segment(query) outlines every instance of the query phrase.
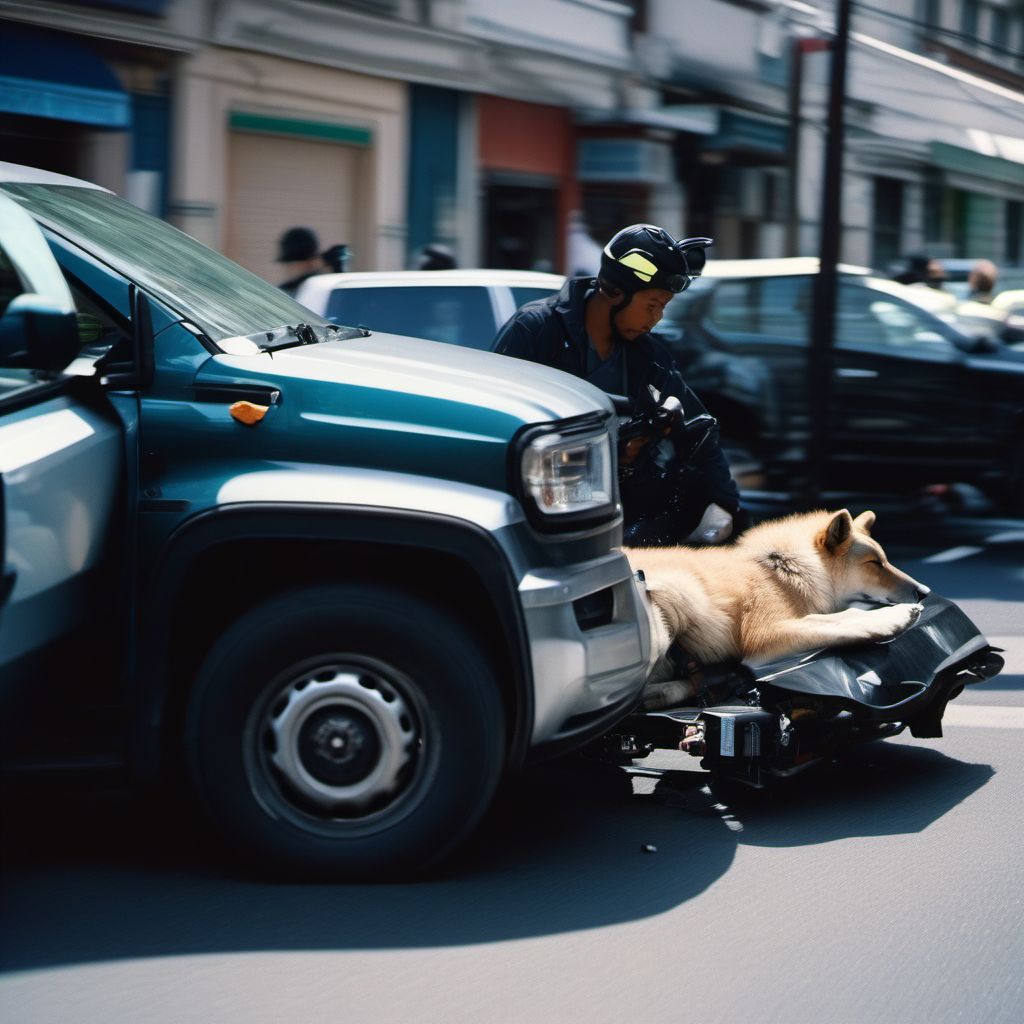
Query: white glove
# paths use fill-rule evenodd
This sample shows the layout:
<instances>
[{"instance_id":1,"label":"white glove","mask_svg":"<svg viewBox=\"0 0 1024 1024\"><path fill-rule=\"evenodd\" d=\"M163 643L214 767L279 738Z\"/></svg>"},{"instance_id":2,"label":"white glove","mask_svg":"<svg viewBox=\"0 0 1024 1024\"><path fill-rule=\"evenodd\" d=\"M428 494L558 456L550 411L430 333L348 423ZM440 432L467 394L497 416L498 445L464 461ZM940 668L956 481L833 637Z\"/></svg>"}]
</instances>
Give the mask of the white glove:
<instances>
[{"instance_id":1,"label":"white glove","mask_svg":"<svg viewBox=\"0 0 1024 1024\"><path fill-rule=\"evenodd\" d=\"M699 523L696 528L686 539L686 543L703 544L715 544L723 542L731 535L733 527L732 515L719 505L712 503L707 506Z\"/></svg>"}]
</instances>

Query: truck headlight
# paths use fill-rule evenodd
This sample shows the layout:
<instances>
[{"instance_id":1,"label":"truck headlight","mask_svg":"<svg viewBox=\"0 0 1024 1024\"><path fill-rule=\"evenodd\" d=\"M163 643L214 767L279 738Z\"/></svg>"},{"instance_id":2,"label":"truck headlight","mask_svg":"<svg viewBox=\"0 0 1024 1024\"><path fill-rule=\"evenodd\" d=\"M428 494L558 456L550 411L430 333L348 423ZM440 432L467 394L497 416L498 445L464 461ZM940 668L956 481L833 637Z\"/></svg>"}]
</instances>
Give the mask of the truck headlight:
<instances>
[{"instance_id":1,"label":"truck headlight","mask_svg":"<svg viewBox=\"0 0 1024 1024\"><path fill-rule=\"evenodd\" d=\"M528 438L522 450L521 465L523 489L528 504L549 524L567 525L577 519L590 520L614 514L617 500L612 452L609 434L603 426L596 430L590 425L586 431L558 431L539 433Z\"/></svg>"}]
</instances>

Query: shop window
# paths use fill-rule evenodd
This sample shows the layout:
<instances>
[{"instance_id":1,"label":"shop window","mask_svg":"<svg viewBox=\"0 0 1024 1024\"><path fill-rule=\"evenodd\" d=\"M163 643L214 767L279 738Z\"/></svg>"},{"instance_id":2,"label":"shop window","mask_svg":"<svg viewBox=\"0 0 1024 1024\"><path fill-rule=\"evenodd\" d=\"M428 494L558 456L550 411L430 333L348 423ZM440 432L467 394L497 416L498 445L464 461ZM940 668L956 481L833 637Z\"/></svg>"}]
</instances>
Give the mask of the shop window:
<instances>
[{"instance_id":1,"label":"shop window","mask_svg":"<svg viewBox=\"0 0 1024 1024\"><path fill-rule=\"evenodd\" d=\"M992 44L998 47L1007 47L1010 41L1010 15L1006 7L991 5L989 9L990 16L988 36Z\"/></svg>"},{"instance_id":2,"label":"shop window","mask_svg":"<svg viewBox=\"0 0 1024 1024\"><path fill-rule=\"evenodd\" d=\"M963 35L976 39L978 34L979 12L979 4L978 0L962 0L960 22L960 30Z\"/></svg>"},{"instance_id":3,"label":"shop window","mask_svg":"<svg viewBox=\"0 0 1024 1024\"><path fill-rule=\"evenodd\" d=\"M923 0L922 9L922 19L928 27L939 27L941 24L941 9L940 0Z\"/></svg>"},{"instance_id":4,"label":"shop window","mask_svg":"<svg viewBox=\"0 0 1024 1024\"><path fill-rule=\"evenodd\" d=\"M486 240L485 266L501 269L554 271L556 258L556 244L554 227L557 222L557 206L558 194L555 188L493 185L487 190L486 209Z\"/></svg>"},{"instance_id":5,"label":"shop window","mask_svg":"<svg viewBox=\"0 0 1024 1024\"><path fill-rule=\"evenodd\" d=\"M1024 262L1024 202L1016 201L1006 201L1006 234L1005 259L1008 263L1016 265Z\"/></svg>"},{"instance_id":6,"label":"shop window","mask_svg":"<svg viewBox=\"0 0 1024 1024\"><path fill-rule=\"evenodd\" d=\"M884 271L901 256L901 240L903 217L903 182L897 179L878 177L874 178L872 237L872 260L875 267Z\"/></svg>"}]
</instances>

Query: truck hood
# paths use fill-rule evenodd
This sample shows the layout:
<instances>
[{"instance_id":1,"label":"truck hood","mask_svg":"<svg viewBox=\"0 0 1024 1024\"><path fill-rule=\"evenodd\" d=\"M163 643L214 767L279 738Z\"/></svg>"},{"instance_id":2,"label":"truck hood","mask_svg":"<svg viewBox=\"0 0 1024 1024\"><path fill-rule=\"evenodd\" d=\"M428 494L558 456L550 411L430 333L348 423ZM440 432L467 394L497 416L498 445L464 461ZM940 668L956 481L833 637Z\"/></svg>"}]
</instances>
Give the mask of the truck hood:
<instances>
[{"instance_id":1,"label":"truck hood","mask_svg":"<svg viewBox=\"0 0 1024 1024\"><path fill-rule=\"evenodd\" d=\"M225 440L234 456L247 446L253 458L345 466L436 477L499 490L508 487L510 442L526 426L584 417L613 419L613 406L604 392L573 376L521 360L433 342L384 334L373 335L244 355L217 354L203 364L195 381L201 395L221 395L234 389L239 398L254 387L279 394L256 431L240 434L224 407L215 415L224 417Z\"/></svg>"},{"instance_id":2,"label":"truck hood","mask_svg":"<svg viewBox=\"0 0 1024 1024\"><path fill-rule=\"evenodd\" d=\"M218 357L217 361L246 371L245 375L300 379L399 393L412 397L442 400L504 414L522 424L561 420L602 410L613 412L612 404L601 390L574 376L523 360L436 342L380 333L368 336L292 348L256 357Z\"/></svg>"}]
</instances>

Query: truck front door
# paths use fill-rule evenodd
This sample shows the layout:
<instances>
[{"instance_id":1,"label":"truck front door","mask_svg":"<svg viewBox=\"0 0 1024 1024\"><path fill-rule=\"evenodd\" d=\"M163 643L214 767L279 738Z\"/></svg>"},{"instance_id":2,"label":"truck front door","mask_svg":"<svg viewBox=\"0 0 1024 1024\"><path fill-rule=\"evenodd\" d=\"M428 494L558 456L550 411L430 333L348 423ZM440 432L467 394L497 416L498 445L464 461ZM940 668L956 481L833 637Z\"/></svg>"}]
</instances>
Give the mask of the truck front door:
<instances>
[{"instance_id":1,"label":"truck front door","mask_svg":"<svg viewBox=\"0 0 1024 1024\"><path fill-rule=\"evenodd\" d=\"M88 746L72 750L89 729L88 715L106 702L91 686L108 668L108 652L116 645L104 629L104 618L115 595L111 575L113 530L120 505L124 454L121 426L95 382L66 372L78 346L73 298L37 226L18 206L0 195L0 480L2 557L0 599L0 763L37 763L83 753Z\"/></svg>"}]
</instances>

